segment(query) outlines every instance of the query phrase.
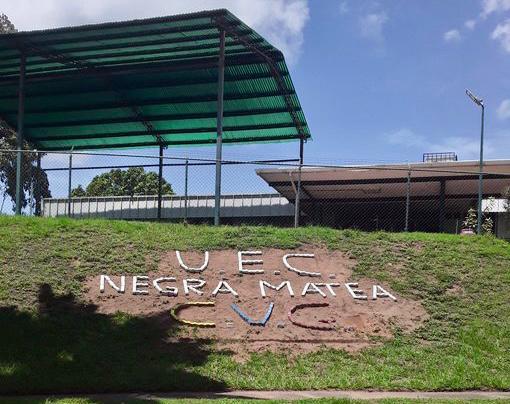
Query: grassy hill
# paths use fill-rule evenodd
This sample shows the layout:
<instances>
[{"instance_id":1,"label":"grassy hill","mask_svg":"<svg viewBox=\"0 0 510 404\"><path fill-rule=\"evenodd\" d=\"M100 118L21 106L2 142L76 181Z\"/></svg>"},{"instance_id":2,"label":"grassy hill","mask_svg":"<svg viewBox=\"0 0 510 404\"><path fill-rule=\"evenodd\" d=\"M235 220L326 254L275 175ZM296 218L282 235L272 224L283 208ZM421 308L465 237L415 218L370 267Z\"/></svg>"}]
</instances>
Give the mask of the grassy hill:
<instances>
[{"instance_id":1,"label":"grassy hill","mask_svg":"<svg viewBox=\"0 0 510 404\"><path fill-rule=\"evenodd\" d=\"M418 233L400 234L341 231L314 227L295 230L266 227L220 227L86 220L0 217L0 393L93 392L144 390L271 389L416 389L421 390L510 389L510 243L489 237L468 237ZM325 350L296 357L269 353L255 353L244 363L237 363L228 352L218 350L211 344L197 341L184 344L161 344L165 332L153 320L120 314L111 316L98 313L80 301L82 282L88 276L101 273L144 273L156 268L160 252L176 249L203 249L263 247L291 248L303 243L319 244L351 254L357 261L354 275L378 279L400 295L420 300L430 316L429 320L410 336L395 330L395 340L351 355L341 350Z\"/></svg>"}]
</instances>

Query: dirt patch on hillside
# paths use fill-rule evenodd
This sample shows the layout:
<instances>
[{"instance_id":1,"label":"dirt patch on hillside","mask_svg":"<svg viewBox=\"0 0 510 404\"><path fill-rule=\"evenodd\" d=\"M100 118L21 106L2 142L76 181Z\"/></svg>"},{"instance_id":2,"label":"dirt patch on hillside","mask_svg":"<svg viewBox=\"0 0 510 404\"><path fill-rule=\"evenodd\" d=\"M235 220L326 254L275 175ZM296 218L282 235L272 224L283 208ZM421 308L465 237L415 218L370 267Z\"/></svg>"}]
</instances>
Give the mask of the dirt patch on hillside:
<instances>
[{"instance_id":1,"label":"dirt patch on hillside","mask_svg":"<svg viewBox=\"0 0 510 404\"><path fill-rule=\"evenodd\" d=\"M243 265L248 270L264 269L264 274L240 274L238 270L238 256L236 250L211 251L208 267L202 273L189 273L180 267L175 251L171 251L163 255L157 271L148 274L150 286L141 288L149 294L137 295L132 294L132 276L126 276L126 293L118 293L106 284L104 293L100 293L100 276L89 278L86 283L85 299L98 306L98 311L104 313L125 312L136 315L159 316L164 327L175 327L175 321L169 315L170 309L177 304L193 301L213 301L216 305L208 307L191 307L183 309L178 315L190 321L208 321L216 323L214 328L203 328L180 326L177 334L173 333L172 339L212 339L238 353L270 349L274 350L282 348L287 351L298 352L313 350L325 345L351 350L355 350L391 337L392 328L396 326L405 331L411 331L420 325L428 316L420 303L402 298L391 291L387 285L380 285L396 297L397 302L387 296L372 300L372 286L379 283L372 279L352 279L352 271L355 261L338 252L312 246L304 246L295 250L264 249L262 256L244 256L244 259L263 259L263 265ZM282 257L290 253L313 253L315 258L293 257L287 261L294 267L311 272L320 272L320 277L301 276L285 267ZM178 288L178 296L162 296L152 285L153 280L161 276L177 278L175 282L161 283L161 287L171 286ZM273 311L265 326L248 324L230 305L235 304L253 320L262 320L267 313L270 303L274 303ZM183 280L192 278L207 281L201 289L203 296L191 292L189 296L184 295ZM182 252L184 263L191 267L200 267L204 260L204 254L197 252ZM293 298L285 285L279 292L266 287L267 298L261 296L260 279L276 286L288 280L294 293ZM318 287L327 297L316 293L301 294L309 281L318 284L340 284L329 289L325 286ZM292 317L293 321L306 327L296 325L289 320L289 311L296 305L305 303L329 303L328 307L307 307L296 310ZM351 289L360 289L369 297L365 300L354 299L345 284L349 282L358 282L358 286ZM238 295L220 293L213 297L212 293L220 281L226 281ZM119 286L120 276L111 276L112 280ZM312 327L331 328L328 330L316 329Z\"/></svg>"}]
</instances>

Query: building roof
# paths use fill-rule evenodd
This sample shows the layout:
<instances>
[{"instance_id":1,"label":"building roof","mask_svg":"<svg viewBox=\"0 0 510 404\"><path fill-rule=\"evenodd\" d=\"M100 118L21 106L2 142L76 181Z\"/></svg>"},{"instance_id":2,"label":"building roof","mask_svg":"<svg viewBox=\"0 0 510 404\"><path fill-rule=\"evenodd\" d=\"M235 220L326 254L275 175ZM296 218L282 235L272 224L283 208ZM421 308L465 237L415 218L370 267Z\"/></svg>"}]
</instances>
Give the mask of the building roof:
<instances>
[{"instance_id":1,"label":"building roof","mask_svg":"<svg viewBox=\"0 0 510 404\"><path fill-rule=\"evenodd\" d=\"M440 194L443 181L446 198L467 198L477 195L478 189L478 177L479 165L478 161L459 161L457 162L400 164L347 167L303 167L301 179L303 200L324 200L351 201L377 199L381 200L405 197L408 172L411 171L411 182L410 195L415 198L432 199L437 198ZM501 195L505 188L510 186L510 160L493 160L484 162L484 195ZM257 170L257 174L265 180L272 187L290 200L295 199L295 191L297 184L298 172L297 168L265 169Z\"/></svg>"},{"instance_id":2,"label":"building roof","mask_svg":"<svg viewBox=\"0 0 510 404\"><path fill-rule=\"evenodd\" d=\"M278 141L310 137L310 132L282 53L227 10L214 10L188 14L139 20L5 34L0 35L0 115L12 128L16 128L18 108L18 87L21 52L26 55L25 115L25 138L42 150L85 149L166 145L209 144L216 142L217 81L220 30L225 30L224 143Z\"/></svg>"}]
</instances>

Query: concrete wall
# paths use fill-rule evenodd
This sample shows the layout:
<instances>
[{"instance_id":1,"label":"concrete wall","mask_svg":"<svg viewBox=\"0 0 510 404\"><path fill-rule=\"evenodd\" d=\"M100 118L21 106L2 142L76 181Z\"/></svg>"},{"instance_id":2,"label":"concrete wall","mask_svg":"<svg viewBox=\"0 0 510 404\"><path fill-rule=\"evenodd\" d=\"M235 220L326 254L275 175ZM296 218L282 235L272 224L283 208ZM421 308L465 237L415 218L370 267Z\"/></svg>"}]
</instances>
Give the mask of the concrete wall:
<instances>
[{"instance_id":1,"label":"concrete wall","mask_svg":"<svg viewBox=\"0 0 510 404\"><path fill-rule=\"evenodd\" d=\"M128 196L126 197L101 197L71 198L71 214L68 213L69 200L65 198L48 198L43 200L42 208L43 216L47 217L68 216L82 218L93 218L98 217L112 219L143 220L153 220L157 218L157 211L158 201L157 196ZM278 194L251 194L247 195L223 195L221 199L221 217L228 218L289 217L294 216L294 206L285 198ZM170 220L175 219L208 219L214 217L214 196L190 196L186 199L181 196L162 196L162 218Z\"/></svg>"}]
</instances>

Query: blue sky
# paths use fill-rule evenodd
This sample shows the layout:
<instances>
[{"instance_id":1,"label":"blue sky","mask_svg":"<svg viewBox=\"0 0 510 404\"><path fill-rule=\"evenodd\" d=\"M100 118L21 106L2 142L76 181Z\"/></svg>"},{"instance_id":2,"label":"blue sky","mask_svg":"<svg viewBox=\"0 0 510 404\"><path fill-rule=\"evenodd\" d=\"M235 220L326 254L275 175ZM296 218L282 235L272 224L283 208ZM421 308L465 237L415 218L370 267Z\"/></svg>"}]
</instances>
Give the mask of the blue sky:
<instances>
[{"instance_id":1,"label":"blue sky","mask_svg":"<svg viewBox=\"0 0 510 404\"><path fill-rule=\"evenodd\" d=\"M469 88L486 100L486 118L487 158L504 158L510 155L510 104L510 69L510 2L499 2L499 8L485 15L483 6L489 3L475 0L437 0L417 1L396 0L384 2L361 1L325 2L312 2L309 21L304 32L304 43L301 56L294 68L294 79L316 141L309 147L308 154L329 155L333 149L338 159L397 160L419 160L423 151L456 151L461 159L476 158L478 153L479 125L479 109L464 95L465 88ZM497 26L506 23L507 37L492 38Z\"/></svg>"},{"instance_id":2,"label":"blue sky","mask_svg":"<svg viewBox=\"0 0 510 404\"><path fill-rule=\"evenodd\" d=\"M47 0L43 2L0 0L0 11L5 12L19 29L30 29L162 15L224 7L229 9L283 50L291 68L293 80L314 138L305 148L306 162L342 163L351 162L420 161L423 152L456 151L461 159L476 159L478 155L480 110L464 94L467 87L486 101L486 158L510 158L510 0L308 0L199 0L179 1L91 0L85 4L60 0ZM259 158L296 156L298 149L297 143L225 147L226 158ZM215 148L194 148L167 151L172 154L209 157L213 155ZM97 158L81 158L76 164L103 163ZM64 159L50 158L46 164L62 164ZM86 181L89 176L81 174L78 180Z\"/></svg>"}]
</instances>

